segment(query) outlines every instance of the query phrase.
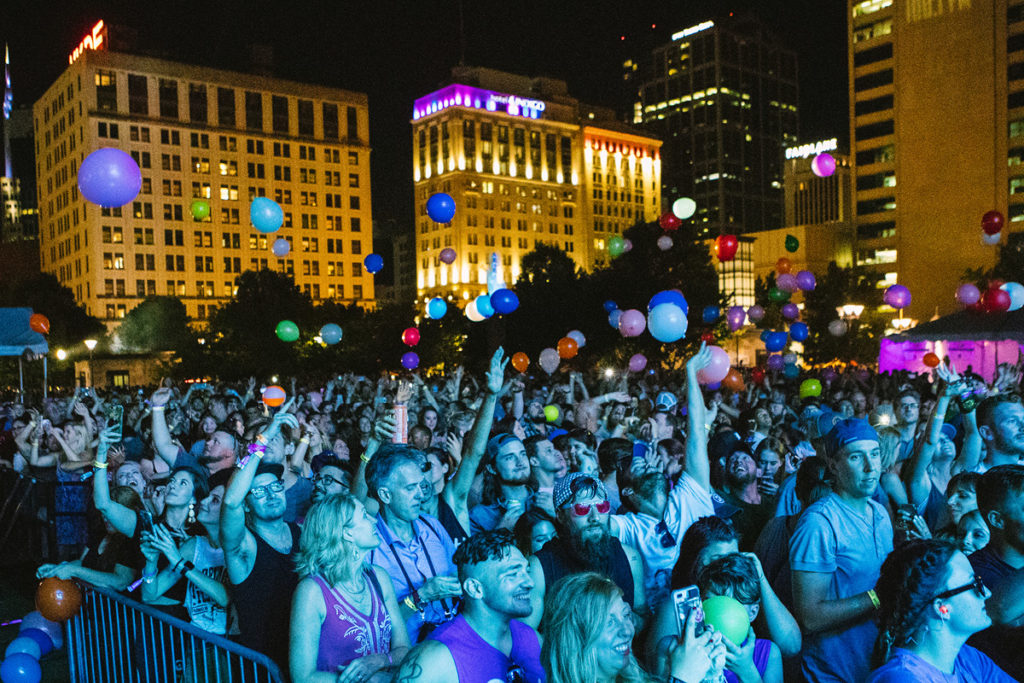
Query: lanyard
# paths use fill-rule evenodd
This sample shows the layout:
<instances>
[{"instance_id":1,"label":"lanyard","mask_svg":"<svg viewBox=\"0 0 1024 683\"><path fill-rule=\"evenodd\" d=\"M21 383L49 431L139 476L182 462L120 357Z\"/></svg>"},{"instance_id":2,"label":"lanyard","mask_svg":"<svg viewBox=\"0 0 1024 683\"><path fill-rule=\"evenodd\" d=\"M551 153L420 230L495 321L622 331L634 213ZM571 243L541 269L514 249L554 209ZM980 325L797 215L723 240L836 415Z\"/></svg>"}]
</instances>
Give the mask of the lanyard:
<instances>
[{"instance_id":1,"label":"lanyard","mask_svg":"<svg viewBox=\"0 0 1024 683\"><path fill-rule=\"evenodd\" d=\"M394 557L411 593L418 594L401 559L394 546L393 538L388 530L389 539L387 544L389 549ZM431 578L438 575L431 558L427 545L424 541L420 541L429 568L431 573ZM455 614L455 605L444 599L440 601L447 621ZM417 519L429 529L440 539L438 532L427 522L421 516ZM422 577L426 580L426 576Z\"/></svg>"}]
</instances>

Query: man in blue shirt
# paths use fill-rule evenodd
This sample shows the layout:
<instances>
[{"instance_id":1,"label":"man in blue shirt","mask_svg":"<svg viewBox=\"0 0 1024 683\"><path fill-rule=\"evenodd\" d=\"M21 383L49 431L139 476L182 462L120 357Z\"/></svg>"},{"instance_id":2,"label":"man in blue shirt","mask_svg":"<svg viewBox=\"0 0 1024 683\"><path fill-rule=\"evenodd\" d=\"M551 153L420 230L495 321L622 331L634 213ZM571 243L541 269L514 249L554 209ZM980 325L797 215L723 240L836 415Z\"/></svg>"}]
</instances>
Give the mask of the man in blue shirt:
<instances>
[{"instance_id":1,"label":"man in blue shirt","mask_svg":"<svg viewBox=\"0 0 1024 683\"><path fill-rule=\"evenodd\" d=\"M811 505L800 518L790 543L790 560L796 614L806 636L802 665L804 675L810 683L863 681L870 670L870 658L877 631L873 617L879 603L873 589L883 560L893 550L893 529L885 508L872 499L881 474L880 453L877 433L866 421L852 418L840 421L825 437L825 456L833 481L833 493Z\"/></svg>"}]
</instances>

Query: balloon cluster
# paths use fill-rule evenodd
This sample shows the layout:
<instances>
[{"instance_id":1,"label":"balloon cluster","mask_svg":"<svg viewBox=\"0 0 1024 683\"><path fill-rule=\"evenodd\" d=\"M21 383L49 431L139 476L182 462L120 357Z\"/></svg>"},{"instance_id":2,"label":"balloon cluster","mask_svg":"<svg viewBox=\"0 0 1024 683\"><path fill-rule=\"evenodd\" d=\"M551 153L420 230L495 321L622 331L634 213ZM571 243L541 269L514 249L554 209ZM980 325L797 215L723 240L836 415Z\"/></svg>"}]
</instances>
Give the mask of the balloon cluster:
<instances>
[{"instance_id":1,"label":"balloon cluster","mask_svg":"<svg viewBox=\"0 0 1024 683\"><path fill-rule=\"evenodd\" d=\"M983 215L981 223L982 231L982 240L984 244L992 246L998 244L1001 239L1001 232L1005 222L1003 214L995 210L990 210Z\"/></svg>"},{"instance_id":2,"label":"balloon cluster","mask_svg":"<svg viewBox=\"0 0 1024 683\"><path fill-rule=\"evenodd\" d=\"M0 668L0 679L5 683L39 683L43 673L38 659L63 646L63 629L61 623L71 618L81 606L82 596L78 586L72 581L49 576L43 580L37 589L35 601L37 610L30 613L21 620L18 636L7 646Z\"/></svg>"},{"instance_id":3,"label":"balloon cluster","mask_svg":"<svg viewBox=\"0 0 1024 683\"><path fill-rule=\"evenodd\" d=\"M960 285L956 293L956 299L970 311L974 312L992 314L1018 310L1024 307L1024 285L1017 282L1004 282L1000 280L991 280L986 289L982 292L975 284L967 283Z\"/></svg>"},{"instance_id":4,"label":"balloon cluster","mask_svg":"<svg viewBox=\"0 0 1024 683\"><path fill-rule=\"evenodd\" d=\"M690 218L695 214L697 208L697 204L692 198L686 197L682 197L675 200L672 206L672 210L663 214L659 218L659 224L661 228L667 232L677 231L684 221ZM658 242L658 246L663 250L667 250L671 245L671 238L666 235L661 237ZM663 246L662 239L668 239L668 247Z\"/></svg>"},{"instance_id":5,"label":"balloon cluster","mask_svg":"<svg viewBox=\"0 0 1024 683\"><path fill-rule=\"evenodd\" d=\"M555 348L548 347L542 350L538 357L538 363L546 373L553 374L562 360L568 360L577 356L579 350L586 345L586 339L582 332L574 329L569 331L565 336L558 340ZM524 353L520 352L513 356L512 361L513 366L522 373L529 364L528 358Z\"/></svg>"},{"instance_id":6,"label":"balloon cluster","mask_svg":"<svg viewBox=\"0 0 1024 683\"><path fill-rule=\"evenodd\" d=\"M290 320L282 320L277 325L275 329L276 336L282 341L289 343L297 341L300 336L300 331L298 325L294 322ZM335 345L341 341L343 334L342 328L338 325L334 323L327 323L320 328L319 335L321 341L328 345Z\"/></svg>"},{"instance_id":7,"label":"balloon cluster","mask_svg":"<svg viewBox=\"0 0 1024 683\"><path fill-rule=\"evenodd\" d=\"M500 288L488 294L482 294L467 304L465 311L467 318L476 323L491 317L495 314L507 315L515 311L518 307L520 302L514 291L506 288Z\"/></svg>"}]
</instances>

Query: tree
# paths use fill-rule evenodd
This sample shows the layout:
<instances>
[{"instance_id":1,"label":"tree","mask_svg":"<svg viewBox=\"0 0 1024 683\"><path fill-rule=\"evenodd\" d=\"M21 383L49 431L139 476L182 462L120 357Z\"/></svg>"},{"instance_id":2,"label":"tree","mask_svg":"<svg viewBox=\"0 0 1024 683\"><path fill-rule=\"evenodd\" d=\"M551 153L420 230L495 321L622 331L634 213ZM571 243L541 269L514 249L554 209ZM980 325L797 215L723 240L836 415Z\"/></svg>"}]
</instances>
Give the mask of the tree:
<instances>
[{"instance_id":1,"label":"tree","mask_svg":"<svg viewBox=\"0 0 1024 683\"><path fill-rule=\"evenodd\" d=\"M816 289L805 293L804 319L810 330L809 339L804 343L806 359L814 364L838 360L871 363L877 362L881 338L887 325L887 318L876 311L882 303L882 293L875 284L877 279L863 270L838 267L835 262L831 262L825 275L818 278ZM864 305L864 310L859 319L848 322L849 330L845 335L838 337L832 335L828 329L829 324L838 318L837 307L852 303Z\"/></svg>"},{"instance_id":2,"label":"tree","mask_svg":"<svg viewBox=\"0 0 1024 683\"><path fill-rule=\"evenodd\" d=\"M150 296L128 313L115 333L115 337L121 347L129 351L143 353L159 351L174 351L180 354L196 343L196 337L189 325L190 320L184 304L177 297L165 296Z\"/></svg>"},{"instance_id":3,"label":"tree","mask_svg":"<svg viewBox=\"0 0 1024 683\"><path fill-rule=\"evenodd\" d=\"M995 266L987 270L980 268L967 270L964 274L964 281L973 282L983 289L987 287L987 282L995 279L1020 282L1024 277L1024 239L1017 235L1011 235L1006 244L1000 246Z\"/></svg>"},{"instance_id":4,"label":"tree","mask_svg":"<svg viewBox=\"0 0 1024 683\"><path fill-rule=\"evenodd\" d=\"M5 289L0 296L3 306L12 307L27 307L46 316L50 322L50 331L46 338L51 347L70 347L82 343L83 339L101 337L107 329L100 320L88 314L85 309L76 303L73 292L67 287L63 286L55 276L46 272L25 280L21 281L9 289Z\"/></svg>"}]
</instances>

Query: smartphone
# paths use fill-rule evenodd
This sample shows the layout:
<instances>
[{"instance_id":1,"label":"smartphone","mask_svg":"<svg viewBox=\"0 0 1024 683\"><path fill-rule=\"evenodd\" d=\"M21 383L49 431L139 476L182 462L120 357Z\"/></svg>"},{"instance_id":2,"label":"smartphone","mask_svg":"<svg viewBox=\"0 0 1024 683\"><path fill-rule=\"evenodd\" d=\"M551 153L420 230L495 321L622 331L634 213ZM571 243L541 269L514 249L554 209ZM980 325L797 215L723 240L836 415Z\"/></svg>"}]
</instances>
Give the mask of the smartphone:
<instances>
[{"instance_id":1,"label":"smartphone","mask_svg":"<svg viewBox=\"0 0 1024 683\"><path fill-rule=\"evenodd\" d=\"M123 439L123 406L119 404L108 405L105 411L106 417L108 427L112 426L116 426L116 441L119 442Z\"/></svg>"},{"instance_id":2,"label":"smartphone","mask_svg":"<svg viewBox=\"0 0 1024 683\"><path fill-rule=\"evenodd\" d=\"M897 521L897 527L901 529L906 529L908 525L908 521L913 519L917 514L917 509L914 504L900 504L897 509L897 513L896 517Z\"/></svg>"},{"instance_id":3,"label":"smartphone","mask_svg":"<svg viewBox=\"0 0 1024 683\"><path fill-rule=\"evenodd\" d=\"M137 513L141 527L141 533L153 533L153 529L154 529L152 513L147 510L142 510Z\"/></svg>"},{"instance_id":4,"label":"smartphone","mask_svg":"<svg viewBox=\"0 0 1024 683\"><path fill-rule=\"evenodd\" d=\"M695 616L695 635L702 635L705 630L704 614L698 586L692 585L672 592L673 605L675 609L678 633L681 638L685 635L686 621L692 611Z\"/></svg>"}]
</instances>

